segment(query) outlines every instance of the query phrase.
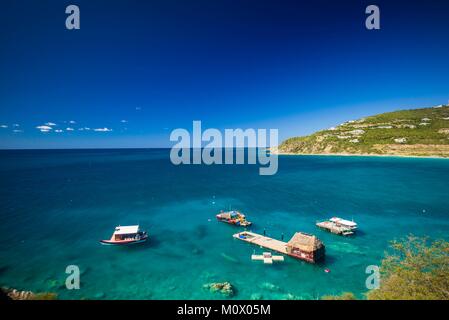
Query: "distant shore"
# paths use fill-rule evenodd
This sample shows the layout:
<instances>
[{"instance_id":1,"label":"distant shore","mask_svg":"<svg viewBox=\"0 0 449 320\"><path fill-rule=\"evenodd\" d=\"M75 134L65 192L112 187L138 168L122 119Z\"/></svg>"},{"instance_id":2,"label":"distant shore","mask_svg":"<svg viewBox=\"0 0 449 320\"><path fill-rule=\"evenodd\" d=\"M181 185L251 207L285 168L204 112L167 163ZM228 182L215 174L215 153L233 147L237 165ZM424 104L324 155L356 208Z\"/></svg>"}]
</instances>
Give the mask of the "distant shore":
<instances>
[{"instance_id":1,"label":"distant shore","mask_svg":"<svg viewBox=\"0 0 449 320\"><path fill-rule=\"evenodd\" d=\"M406 155L384 154L361 154L339 153L317 153L313 154L309 153L297 153L281 152L269 150L271 154L291 156L343 156L350 157L348 156L361 157L387 157L391 158L392 157L411 158L434 159L449 159L449 157L437 156L428 156Z\"/></svg>"}]
</instances>

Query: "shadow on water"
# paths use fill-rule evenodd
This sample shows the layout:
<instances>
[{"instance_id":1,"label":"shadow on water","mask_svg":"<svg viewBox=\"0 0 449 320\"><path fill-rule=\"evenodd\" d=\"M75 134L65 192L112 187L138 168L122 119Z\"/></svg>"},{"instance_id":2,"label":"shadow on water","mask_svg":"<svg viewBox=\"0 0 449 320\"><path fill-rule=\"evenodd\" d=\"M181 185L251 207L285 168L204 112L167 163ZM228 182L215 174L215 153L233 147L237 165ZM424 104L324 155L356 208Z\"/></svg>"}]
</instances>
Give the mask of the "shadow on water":
<instances>
[{"instance_id":1,"label":"shadow on water","mask_svg":"<svg viewBox=\"0 0 449 320\"><path fill-rule=\"evenodd\" d=\"M193 232L194 236L198 239L200 240L204 238L209 234L208 229L206 225L198 225L200 226L196 226Z\"/></svg>"},{"instance_id":2,"label":"shadow on water","mask_svg":"<svg viewBox=\"0 0 449 320\"><path fill-rule=\"evenodd\" d=\"M286 269L289 268L289 263L284 261L285 262L275 262L271 265L267 265L269 268L277 271L281 271ZM264 263L263 261L262 261L252 261L255 263L260 263L263 267ZM286 257L283 258L286 259Z\"/></svg>"},{"instance_id":3,"label":"shadow on water","mask_svg":"<svg viewBox=\"0 0 449 320\"><path fill-rule=\"evenodd\" d=\"M0 275L1 275L7 272L10 268L10 266L6 265L2 265L4 266L0 266Z\"/></svg>"},{"instance_id":4,"label":"shadow on water","mask_svg":"<svg viewBox=\"0 0 449 320\"><path fill-rule=\"evenodd\" d=\"M150 235L148 239L143 245L144 248L148 248L149 247L154 248L158 248L162 245L162 241L157 237L152 236Z\"/></svg>"},{"instance_id":5,"label":"shadow on water","mask_svg":"<svg viewBox=\"0 0 449 320\"><path fill-rule=\"evenodd\" d=\"M160 245L160 241L155 238L153 238L149 237L146 242L132 244L121 246L120 247L130 251L135 251L146 250L146 249L158 247Z\"/></svg>"},{"instance_id":6,"label":"shadow on water","mask_svg":"<svg viewBox=\"0 0 449 320\"><path fill-rule=\"evenodd\" d=\"M366 236L366 232L362 231L364 230L357 229L355 233L353 233L355 234L349 237L350 238L352 239L358 237L362 237Z\"/></svg>"},{"instance_id":7,"label":"shadow on water","mask_svg":"<svg viewBox=\"0 0 449 320\"><path fill-rule=\"evenodd\" d=\"M330 235L336 239L344 239L353 240L358 237L362 237L366 236L366 232L362 231L364 230L357 229L353 235L344 236L342 235L334 234L330 232L320 229L316 232L316 234L320 239L323 238L323 239L327 237Z\"/></svg>"},{"instance_id":8,"label":"shadow on water","mask_svg":"<svg viewBox=\"0 0 449 320\"><path fill-rule=\"evenodd\" d=\"M323 268L333 264L339 260L334 257L334 256L326 254L325 258L319 261L315 264L318 268L319 267Z\"/></svg>"}]
</instances>

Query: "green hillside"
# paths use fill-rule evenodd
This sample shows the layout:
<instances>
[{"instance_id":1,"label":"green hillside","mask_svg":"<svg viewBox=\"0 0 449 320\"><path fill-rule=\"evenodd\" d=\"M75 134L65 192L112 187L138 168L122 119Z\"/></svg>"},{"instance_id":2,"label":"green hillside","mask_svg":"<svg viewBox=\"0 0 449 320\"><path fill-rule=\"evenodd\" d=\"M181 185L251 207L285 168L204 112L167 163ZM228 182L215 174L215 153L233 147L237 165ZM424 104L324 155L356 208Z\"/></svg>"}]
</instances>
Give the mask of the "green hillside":
<instances>
[{"instance_id":1,"label":"green hillside","mask_svg":"<svg viewBox=\"0 0 449 320\"><path fill-rule=\"evenodd\" d=\"M449 105L437 107L390 112L350 121L329 129L320 131L308 136L291 138L284 141L278 148L278 153L291 154L361 154L384 155L425 156L432 156L449 157Z\"/></svg>"}]
</instances>

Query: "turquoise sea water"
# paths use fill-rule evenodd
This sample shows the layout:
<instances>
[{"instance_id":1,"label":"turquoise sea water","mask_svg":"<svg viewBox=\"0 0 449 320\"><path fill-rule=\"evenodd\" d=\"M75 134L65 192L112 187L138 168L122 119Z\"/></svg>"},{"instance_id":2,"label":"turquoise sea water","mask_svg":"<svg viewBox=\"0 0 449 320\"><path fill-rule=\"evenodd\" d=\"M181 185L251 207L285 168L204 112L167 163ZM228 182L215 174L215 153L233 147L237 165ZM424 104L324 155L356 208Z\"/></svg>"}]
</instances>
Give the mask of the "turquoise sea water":
<instances>
[{"instance_id":1,"label":"turquoise sea water","mask_svg":"<svg viewBox=\"0 0 449 320\"><path fill-rule=\"evenodd\" d=\"M323 295L352 291L360 297L365 292L366 266L379 263L390 241L410 233L448 239L449 234L449 160L364 157L280 156L278 173L273 176L260 176L255 165L193 165L175 166L170 163L167 150L154 150L0 151L0 285L29 290L57 292L64 299L217 299L224 297L201 288L204 283L230 281L236 288L235 299L315 299ZM278 238L284 233L286 241L297 230L316 234L326 245L327 258L323 264L313 265L289 258L283 263L271 266L250 260L250 254L263 250L232 238L232 234L242 229L217 222L214 218L217 212L230 206L243 211L254 224L253 231L260 232L265 228L268 235ZM124 247L101 246L97 240L110 237L115 226L138 223L150 233L150 240L146 244ZM359 223L360 231L355 237L345 238L321 231L315 227L316 220L325 219L335 215L354 220ZM66 265L78 265L81 270L81 290L69 290L65 288Z\"/></svg>"}]
</instances>

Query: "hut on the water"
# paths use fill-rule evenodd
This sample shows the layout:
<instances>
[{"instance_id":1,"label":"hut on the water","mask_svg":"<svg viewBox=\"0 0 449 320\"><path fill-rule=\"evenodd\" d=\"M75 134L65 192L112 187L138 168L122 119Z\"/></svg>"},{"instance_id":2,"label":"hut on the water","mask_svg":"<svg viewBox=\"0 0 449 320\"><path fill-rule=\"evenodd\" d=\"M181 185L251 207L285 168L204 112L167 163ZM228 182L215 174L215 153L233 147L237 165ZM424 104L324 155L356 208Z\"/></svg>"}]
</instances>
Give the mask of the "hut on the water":
<instances>
[{"instance_id":1,"label":"hut on the water","mask_svg":"<svg viewBox=\"0 0 449 320\"><path fill-rule=\"evenodd\" d=\"M307 233L297 232L288 242L286 248L288 254L303 260L314 263L324 258L325 254L325 247L323 243L315 236Z\"/></svg>"}]
</instances>

